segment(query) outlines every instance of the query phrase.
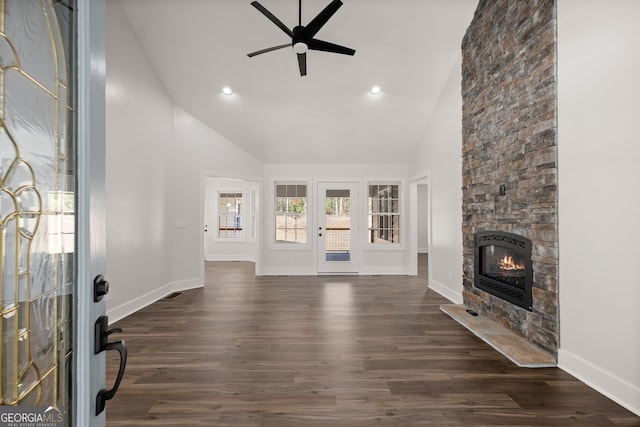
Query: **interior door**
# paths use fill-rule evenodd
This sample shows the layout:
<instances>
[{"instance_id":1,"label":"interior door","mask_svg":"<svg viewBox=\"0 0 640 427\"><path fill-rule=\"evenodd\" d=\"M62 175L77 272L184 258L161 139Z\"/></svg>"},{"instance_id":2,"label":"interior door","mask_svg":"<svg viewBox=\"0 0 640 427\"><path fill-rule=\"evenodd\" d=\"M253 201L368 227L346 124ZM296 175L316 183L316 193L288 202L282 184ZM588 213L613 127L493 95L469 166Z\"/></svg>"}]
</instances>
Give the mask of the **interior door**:
<instances>
[{"instance_id":1,"label":"interior door","mask_svg":"<svg viewBox=\"0 0 640 427\"><path fill-rule=\"evenodd\" d=\"M2 296L0 323L2 349L0 355L2 412L36 412L50 426L101 426L105 424L104 414L96 411L97 396L105 389L105 356L95 350L96 319L104 319L105 302L96 298L95 285L104 295L108 290L107 282L98 278L104 267L104 37L104 4L102 0L0 0L0 246L0 292ZM125 343L111 343L121 354L126 362Z\"/></svg>"},{"instance_id":2,"label":"interior door","mask_svg":"<svg viewBox=\"0 0 640 427\"><path fill-rule=\"evenodd\" d=\"M317 235L318 273L353 273L358 272L357 232L358 228L358 187L357 183L321 183L317 184L316 200L317 212Z\"/></svg>"}]
</instances>

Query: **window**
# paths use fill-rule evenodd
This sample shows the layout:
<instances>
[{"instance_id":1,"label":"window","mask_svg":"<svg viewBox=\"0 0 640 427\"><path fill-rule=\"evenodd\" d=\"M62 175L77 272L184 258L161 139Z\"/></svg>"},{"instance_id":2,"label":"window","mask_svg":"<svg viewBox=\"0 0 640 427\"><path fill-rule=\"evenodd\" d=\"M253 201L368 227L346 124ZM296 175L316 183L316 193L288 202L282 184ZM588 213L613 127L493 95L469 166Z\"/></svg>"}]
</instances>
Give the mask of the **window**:
<instances>
[{"instance_id":1,"label":"window","mask_svg":"<svg viewBox=\"0 0 640 427\"><path fill-rule=\"evenodd\" d=\"M399 200L399 185L395 184L370 184L368 194L368 220L369 226L368 239L369 243L376 244L400 244L400 223Z\"/></svg>"},{"instance_id":2,"label":"window","mask_svg":"<svg viewBox=\"0 0 640 427\"><path fill-rule=\"evenodd\" d=\"M224 193L220 192L218 200L218 237L226 239L239 239L243 238L242 204L243 198L243 193Z\"/></svg>"},{"instance_id":3,"label":"window","mask_svg":"<svg viewBox=\"0 0 640 427\"><path fill-rule=\"evenodd\" d=\"M275 243L307 243L307 186L304 184L275 184Z\"/></svg>"}]
</instances>

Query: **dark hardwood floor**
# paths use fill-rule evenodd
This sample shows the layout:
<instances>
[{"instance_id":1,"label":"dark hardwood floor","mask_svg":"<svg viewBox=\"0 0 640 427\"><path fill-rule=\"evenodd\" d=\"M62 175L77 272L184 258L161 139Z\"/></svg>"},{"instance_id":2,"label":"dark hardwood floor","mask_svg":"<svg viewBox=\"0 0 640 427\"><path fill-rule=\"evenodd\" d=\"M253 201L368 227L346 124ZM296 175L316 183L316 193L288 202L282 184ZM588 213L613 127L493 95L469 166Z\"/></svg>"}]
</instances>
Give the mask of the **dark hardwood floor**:
<instances>
[{"instance_id":1,"label":"dark hardwood floor","mask_svg":"<svg viewBox=\"0 0 640 427\"><path fill-rule=\"evenodd\" d=\"M395 276L254 277L252 262L206 262L206 288L182 293L173 299L162 300L118 322L129 348L129 360L125 377L116 397L107 404L107 426L294 426L581 426L640 426L640 418L558 369L520 369L439 310L446 300L426 287L426 259L421 257L419 277ZM117 367L117 357L109 355L107 383L112 383Z\"/></svg>"}]
</instances>

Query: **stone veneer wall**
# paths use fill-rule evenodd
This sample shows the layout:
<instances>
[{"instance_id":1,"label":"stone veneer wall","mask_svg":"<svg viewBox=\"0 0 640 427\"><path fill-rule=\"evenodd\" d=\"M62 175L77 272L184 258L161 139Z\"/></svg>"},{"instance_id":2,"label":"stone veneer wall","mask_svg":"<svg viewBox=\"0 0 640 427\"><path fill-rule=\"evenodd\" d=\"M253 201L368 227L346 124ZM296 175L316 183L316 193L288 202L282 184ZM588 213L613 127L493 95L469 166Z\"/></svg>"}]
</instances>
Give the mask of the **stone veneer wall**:
<instances>
[{"instance_id":1,"label":"stone veneer wall","mask_svg":"<svg viewBox=\"0 0 640 427\"><path fill-rule=\"evenodd\" d=\"M559 342L558 291L557 171L556 40L556 6L554 0L481 0L463 41L462 87L463 103L463 195L464 283L463 298L466 306L493 319L526 337L530 341L556 355ZM490 230L508 231L528 237L533 243L533 312L527 311L473 287L474 277L474 232ZM506 195L499 196L499 184L506 185Z\"/></svg>"}]
</instances>

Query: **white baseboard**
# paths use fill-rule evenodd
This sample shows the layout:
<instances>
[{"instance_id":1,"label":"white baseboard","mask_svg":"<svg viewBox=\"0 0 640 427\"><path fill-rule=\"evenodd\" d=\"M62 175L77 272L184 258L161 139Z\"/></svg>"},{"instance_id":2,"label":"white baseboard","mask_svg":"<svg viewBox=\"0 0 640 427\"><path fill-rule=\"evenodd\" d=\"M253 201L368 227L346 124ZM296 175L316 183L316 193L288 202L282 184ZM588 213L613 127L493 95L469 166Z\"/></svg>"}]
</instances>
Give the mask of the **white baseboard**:
<instances>
[{"instance_id":1,"label":"white baseboard","mask_svg":"<svg viewBox=\"0 0 640 427\"><path fill-rule=\"evenodd\" d=\"M410 275L409 271L406 267L402 266L396 267L376 267L369 266L361 268L360 275Z\"/></svg>"},{"instance_id":2,"label":"white baseboard","mask_svg":"<svg viewBox=\"0 0 640 427\"><path fill-rule=\"evenodd\" d=\"M205 257L205 261L245 261L256 262L256 255L243 255L233 254L231 255L208 255Z\"/></svg>"},{"instance_id":3,"label":"white baseboard","mask_svg":"<svg viewBox=\"0 0 640 427\"><path fill-rule=\"evenodd\" d=\"M462 288L458 291L453 290L450 288L430 278L428 287L447 299L451 301L455 304L462 304L463 302L462 292Z\"/></svg>"},{"instance_id":4,"label":"white baseboard","mask_svg":"<svg viewBox=\"0 0 640 427\"><path fill-rule=\"evenodd\" d=\"M107 314L109 317L109 322L113 323L134 313L168 295L175 292L198 288L205 286L198 278L184 281L173 282L138 297L126 303L116 307L107 307Z\"/></svg>"},{"instance_id":5,"label":"white baseboard","mask_svg":"<svg viewBox=\"0 0 640 427\"><path fill-rule=\"evenodd\" d=\"M288 267L284 268L265 268L257 275L264 276L308 276L323 275L326 273L318 273L317 270L306 267L294 268L296 267ZM374 267L365 267L358 273L334 273L337 274L372 275L408 275L407 270L403 267L378 268Z\"/></svg>"},{"instance_id":6,"label":"white baseboard","mask_svg":"<svg viewBox=\"0 0 640 427\"><path fill-rule=\"evenodd\" d=\"M318 275L317 270L306 267L296 267L274 268L271 267L267 268L263 268L259 275L260 276L301 276Z\"/></svg>"},{"instance_id":7,"label":"white baseboard","mask_svg":"<svg viewBox=\"0 0 640 427\"><path fill-rule=\"evenodd\" d=\"M558 366L563 370L570 374L594 389L640 417L640 387L633 385L621 378L617 377L586 360L566 350L560 349L558 353Z\"/></svg>"},{"instance_id":8,"label":"white baseboard","mask_svg":"<svg viewBox=\"0 0 640 427\"><path fill-rule=\"evenodd\" d=\"M418 253L423 254L424 252L424 254L428 253L428 247L424 247L426 248L418 248Z\"/></svg>"}]
</instances>

